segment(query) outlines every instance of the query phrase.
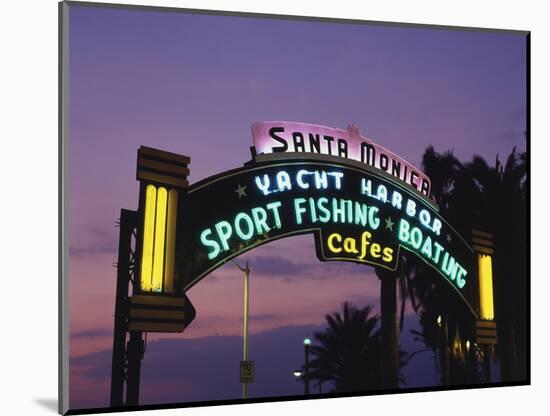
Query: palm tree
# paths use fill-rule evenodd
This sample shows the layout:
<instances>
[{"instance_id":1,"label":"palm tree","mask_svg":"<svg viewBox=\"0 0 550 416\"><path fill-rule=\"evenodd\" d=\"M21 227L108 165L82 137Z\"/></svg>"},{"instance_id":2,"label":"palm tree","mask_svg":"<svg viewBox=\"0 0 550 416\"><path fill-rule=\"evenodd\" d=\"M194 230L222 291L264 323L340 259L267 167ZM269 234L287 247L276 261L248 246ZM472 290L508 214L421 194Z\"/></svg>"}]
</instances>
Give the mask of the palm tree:
<instances>
[{"instance_id":1,"label":"palm tree","mask_svg":"<svg viewBox=\"0 0 550 416\"><path fill-rule=\"evenodd\" d=\"M498 322L499 352L501 359L502 381L524 380L526 376L527 361L526 350L528 321L527 316L528 278L526 274L528 257L527 238L527 153L517 153L515 147L503 165L497 155L494 166L490 166L481 157L476 157L466 167L467 174L466 179L471 181L466 187L473 188L475 192L468 192L468 196L473 202L472 218L479 223L486 224L494 236L495 253L493 257L494 265L494 289L495 315ZM456 191L463 191L460 187Z\"/></svg>"},{"instance_id":2,"label":"palm tree","mask_svg":"<svg viewBox=\"0 0 550 416\"><path fill-rule=\"evenodd\" d=\"M382 388L381 349L381 340L378 315L372 314L372 307L368 306L358 309L345 302L341 313L326 314L327 328L323 331L314 334L315 341L310 350L313 357L310 363L310 379L314 379L321 383L327 382L333 385L333 392L352 392L373 390ZM401 366L405 365L405 353L401 351ZM402 376L400 381L404 382Z\"/></svg>"},{"instance_id":3,"label":"palm tree","mask_svg":"<svg viewBox=\"0 0 550 416\"><path fill-rule=\"evenodd\" d=\"M439 356L439 370L441 374L441 384L448 384L457 379L464 379L463 375L452 374L450 367L453 358L449 353L455 338L447 335L459 333L471 338L471 315L448 289L446 285L432 268L428 267L414 256L407 255L403 258L402 265L403 274L401 287L405 288L414 311L418 314L421 331L413 331L414 335ZM469 198L457 198L456 193L457 184L464 175L464 167L451 151L439 154L430 145L425 151L422 161L423 170L431 178L432 184L430 197L439 205L441 214L455 226L459 223L465 225L461 230L464 235L469 235L472 222L457 213L463 214L468 204ZM402 303L405 299L404 295L405 289L402 289ZM438 317L441 321L438 325Z\"/></svg>"},{"instance_id":4,"label":"palm tree","mask_svg":"<svg viewBox=\"0 0 550 416\"><path fill-rule=\"evenodd\" d=\"M430 145L426 150L423 160L424 171L432 178L432 198L438 202L442 214L466 237L474 226L493 233L495 242L495 254L493 259L495 270L494 290L496 315L498 322L500 351L503 381L524 379L526 366L527 290L526 276L527 262L526 220L527 162L525 153L519 154L514 149L503 166L497 155L494 167L477 155L470 163L462 164L449 152L438 155ZM459 333L471 338L470 318L451 296L447 296L447 291L433 275L433 271L414 259L407 257L404 262L405 279L413 308L419 313L422 330L418 335L430 349L437 351L437 338L436 317L441 315L447 318L449 334ZM452 339L448 339L448 348L452 343ZM459 375L458 379L464 379L463 375Z\"/></svg>"},{"instance_id":5,"label":"palm tree","mask_svg":"<svg viewBox=\"0 0 550 416\"><path fill-rule=\"evenodd\" d=\"M452 193L456 179L460 177L463 168L462 165L454 155L452 150L446 152L442 154L436 152L431 144L425 150L422 160L423 171L431 178L431 198L438 204L441 209L446 210L449 206L449 201L452 197Z\"/></svg>"},{"instance_id":6,"label":"palm tree","mask_svg":"<svg viewBox=\"0 0 550 416\"><path fill-rule=\"evenodd\" d=\"M398 368L399 362L397 320L397 296L395 292L399 292L401 302L399 324L399 329L403 330L405 305L408 298L413 308L418 313L420 304L427 299L434 288L432 284L435 273L432 269L426 268L422 262L415 258L404 254L399 261L398 269L394 272L390 272L377 268L375 271L381 282L382 335L383 351L382 361L385 387L390 388L398 388ZM451 150L441 154L436 153L432 145L425 150L422 162L424 172L428 174L432 181L431 196L440 207L447 207L453 190L453 183L460 173L462 166ZM435 345L434 342L429 341L426 345ZM449 305L445 301L443 305ZM412 280L413 275L417 278Z\"/></svg>"}]
</instances>

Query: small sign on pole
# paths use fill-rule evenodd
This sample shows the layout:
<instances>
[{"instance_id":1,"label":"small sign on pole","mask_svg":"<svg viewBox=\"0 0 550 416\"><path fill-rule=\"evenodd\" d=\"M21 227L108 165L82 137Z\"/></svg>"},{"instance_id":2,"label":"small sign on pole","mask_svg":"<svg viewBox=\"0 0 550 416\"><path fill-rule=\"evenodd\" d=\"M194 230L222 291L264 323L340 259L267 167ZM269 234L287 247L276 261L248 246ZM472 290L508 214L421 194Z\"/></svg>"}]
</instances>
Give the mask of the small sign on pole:
<instances>
[{"instance_id":1,"label":"small sign on pole","mask_svg":"<svg viewBox=\"0 0 550 416\"><path fill-rule=\"evenodd\" d=\"M254 361L246 360L248 361L240 361L240 382L243 383L252 383L254 380Z\"/></svg>"}]
</instances>

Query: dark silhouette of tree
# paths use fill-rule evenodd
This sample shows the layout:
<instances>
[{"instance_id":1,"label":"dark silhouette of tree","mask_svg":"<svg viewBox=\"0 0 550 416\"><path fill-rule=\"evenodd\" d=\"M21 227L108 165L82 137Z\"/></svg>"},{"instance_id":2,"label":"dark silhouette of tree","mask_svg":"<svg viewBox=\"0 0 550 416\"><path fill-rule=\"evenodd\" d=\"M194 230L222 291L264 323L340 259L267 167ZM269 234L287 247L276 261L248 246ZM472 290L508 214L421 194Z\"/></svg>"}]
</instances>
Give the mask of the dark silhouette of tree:
<instances>
[{"instance_id":1,"label":"dark silhouette of tree","mask_svg":"<svg viewBox=\"0 0 550 416\"><path fill-rule=\"evenodd\" d=\"M453 334L457 332L466 334L469 329L471 316L449 289L448 285L434 269L428 266L414 255L404 254L401 260L400 292L403 311L405 302L408 298L413 309L419 315L420 331L412 331L417 340L422 340L426 347L439 354L438 366L441 372L441 383L448 383L448 350L441 342L445 332ZM454 201L454 193L455 183L462 174L464 167L450 150L442 154L436 152L430 145L425 151L422 161L423 171L430 177L432 185L430 197L437 203L443 216L448 219L448 212ZM437 324L438 316L442 321L442 327ZM447 341L451 341L452 337L447 337Z\"/></svg>"},{"instance_id":2,"label":"dark silhouette of tree","mask_svg":"<svg viewBox=\"0 0 550 416\"><path fill-rule=\"evenodd\" d=\"M430 144L425 150L422 160L423 171L430 177L431 183L431 197L438 205L441 209L445 210L449 208L449 203L452 196L455 181L460 177L463 167L459 160L455 157L452 151L447 151L442 154L437 153Z\"/></svg>"},{"instance_id":3,"label":"dark silhouette of tree","mask_svg":"<svg viewBox=\"0 0 550 416\"><path fill-rule=\"evenodd\" d=\"M526 231L527 157L525 153L518 154L514 149L503 165L497 156L493 167L477 155L470 163L461 164L450 151L439 155L431 146L426 149L423 159L423 169L432 181L432 198L438 203L442 215L465 237L469 236L473 227L493 233L495 248L493 259L495 312L498 324L499 348L503 381L524 379L526 366L527 290L527 250ZM403 272L409 298L414 309L420 316L421 331L416 332L417 337L423 340L426 346L434 351L438 349L438 337L437 316L443 316L448 327L448 349L457 350L456 341L473 340L471 316L449 291L434 271L410 255L403 259ZM460 374L459 354L453 354L451 365L455 370L454 381L464 380L464 374Z\"/></svg>"},{"instance_id":4,"label":"dark silhouette of tree","mask_svg":"<svg viewBox=\"0 0 550 416\"><path fill-rule=\"evenodd\" d=\"M472 162L466 165L465 184L457 188L457 198L469 198L472 206L472 218L475 224L485 224L493 234L495 251L493 258L495 314L498 323L499 353L501 359L502 381L524 380L526 376L527 358L527 289L528 285L527 266L528 257L527 236L527 153L517 153L515 147L503 165L497 155L494 166L489 166L486 161L479 157L475 157Z\"/></svg>"},{"instance_id":5,"label":"dark silhouette of tree","mask_svg":"<svg viewBox=\"0 0 550 416\"><path fill-rule=\"evenodd\" d=\"M314 342L310 348L312 358L310 362L310 379L334 386L333 391L338 392L346 392L367 391L381 388L382 377L380 364L381 356L381 341L379 325L379 316L372 314L372 306L357 309L345 301L342 311L326 315L327 326L325 330L314 334ZM406 364L406 354L401 350L401 367ZM404 382L404 378L400 375L400 381Z\"/></svg>"}]
</instances>

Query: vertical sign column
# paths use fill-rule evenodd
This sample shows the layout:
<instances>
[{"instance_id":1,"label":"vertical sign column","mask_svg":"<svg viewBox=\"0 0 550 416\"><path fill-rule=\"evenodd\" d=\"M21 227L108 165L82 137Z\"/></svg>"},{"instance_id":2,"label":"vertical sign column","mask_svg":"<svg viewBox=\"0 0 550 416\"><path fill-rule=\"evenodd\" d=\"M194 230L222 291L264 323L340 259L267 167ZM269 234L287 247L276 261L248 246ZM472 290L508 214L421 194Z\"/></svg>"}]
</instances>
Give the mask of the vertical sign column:
<instances>
[{"instance_id":1,"label":"vertical sign column","mask_svg":"<svg viewBox=\"0 0 550 416\"><path fill-rule=\"evenodd\" d=\"M180 191L188 187L188 181L190 157L141 146L138 150L136 177L140 182L140 189L136 246L135 276L132 296L129 300L128 329L130 336L126 349L127 367L127 383L126 406L138 406L139 398L140 369L145 347L141 332L182 332L194 318L196 312L185 295L174 293L174 265L177 212Z\"/></svg>"},{"instance_id":2,"label":"vertical sign column","mask_svg":"<svg viewBox=\"0 0 550 416\"><path fill-rule=\"evenodd\" d=\"M162 293L169 294L174 292L174 263L176 224L179 191L188 187L187 177L189 173L188 165L190 161L189 157L146 147L142 145L138 151L137 178L141 182L140 197L140 210L142 217L140 227L140 261L139 285L140 293Z\"/></svg>"},{"instance_id":3,"label":"vertical sign column","mask_svg":"<svg viewBox=\"0 0 550 416\"><path fill-rule=\"evenodd\" d=\"M494 352L493 346L497 344L497 325L495 319L494 308L493 285L493 258L494 254L493 235L489 233L477 230L472 230L472 241L477 268L478 304L479 318L476 322L475 335L475 349L476 359L479 369L478 373L479 381L486 382L490 382L490 369L489 354Z\"/></svg>"},{"instance_id":4,"label":"vertical sign column","mask_svg":"<svg viewBox=\"0 0 550 416\"><path fill-rule=\"evenodd\" d=\"M129 331L158 332L182 332L195 316L194 309L185 295L175 293L174 276L176 234L178 205L182 204L180 192L188 187L189 157L148 147L141 146L138 151L136 179L141 182L139 208L140 216L138 230L136 286L130 303L129 324Z\"/></svg>"}]
</instances>

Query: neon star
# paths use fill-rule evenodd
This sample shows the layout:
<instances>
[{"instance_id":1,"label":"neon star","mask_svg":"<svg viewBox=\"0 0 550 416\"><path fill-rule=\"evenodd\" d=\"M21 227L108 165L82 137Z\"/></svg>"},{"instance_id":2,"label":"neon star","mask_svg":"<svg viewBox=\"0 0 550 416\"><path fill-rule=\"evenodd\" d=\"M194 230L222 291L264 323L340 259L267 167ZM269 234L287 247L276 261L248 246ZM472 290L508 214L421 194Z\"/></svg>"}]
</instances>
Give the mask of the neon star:
<instances>
[{"instance_id":1,"label":"neon star","mask_svg":"<svg viewBox=\"0 0 550 416\"><path fill-rule=\"evenodd\" d=\"M387 217L389 218L385 219L386 224L385 228L390 230L393 231L393 227L394 223L392 222L391 217Z\"/></svg>"},{"instance_id":2,"label":"neon star","mask_svg":"<svg viewBox=\"0 0 550 416\"><path fill-rule=\"evenodd\" d=\"M235 192L238 194L239 199L240 199L244 196L245 198L247 195L245 189L246 191L246 185L242 186L239 183L237 187L234 191Z\"/></svg>"}]
</instances>

